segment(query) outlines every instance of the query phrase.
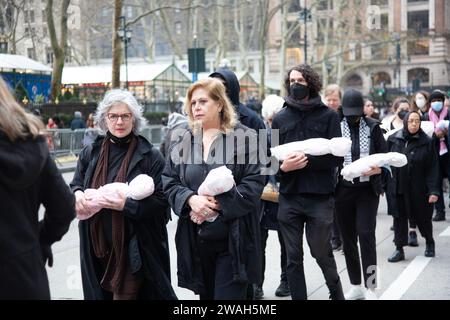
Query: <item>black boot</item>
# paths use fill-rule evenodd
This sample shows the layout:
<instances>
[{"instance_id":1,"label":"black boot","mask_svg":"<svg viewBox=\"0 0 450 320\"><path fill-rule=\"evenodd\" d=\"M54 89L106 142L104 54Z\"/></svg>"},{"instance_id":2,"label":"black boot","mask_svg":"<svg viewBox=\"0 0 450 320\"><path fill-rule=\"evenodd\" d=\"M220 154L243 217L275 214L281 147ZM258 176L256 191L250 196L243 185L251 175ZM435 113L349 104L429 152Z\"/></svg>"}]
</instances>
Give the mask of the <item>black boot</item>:
<instances>
[{"instance_id":1,"label":"black boot","mask_svg":"<svg viewBox=\"0 0 450 320\"><path fill-rule=\"evenodd\" d=\"M432 221L438 222L436 221L443 221L447 220L445 218L445 212L437 212L433 218Z\"/></svg>"},{"instance_id":2,"label":"black boot","mask_svg":"<svg viewBox=\"0 0 450 320\"><path fill-rule=\"evenodd\" d=\"M433 243L427 243L426 245L426 249L424 254L426 258L427 257L435 257L435 244Z\"/></svg>"},{"instance_id":3,"label":"black boot","mask_svg":"<svg viewBox=\"0 0 450 320\"><path fill-rule=\"evenodd\" d=\"M342 285L340 280L337 280L339 281L335 284L330 286L330 284L328 287L330 292L329 297L332 300L345 300L344 294L343 292Z\"/></svg>"},{"instance_id":4,"label":"black boot","mask_svg":"<svg viewBox=\"0 0 450 320\"><path fill-rule=\"evenodd\" d=\"M255 300L259 300L263 299L264 295L263 288L262 290L262 285L258 285L254 284L253 287L254 294L254 298Z\"/></svg>"},{"instance_id":5,"label":"black boot","mask_svg":"<svg viewBox=\"0 0 450 320\"><path fill-rule=\"evenodd\" d=\"M403 248L397 248L391 256L391 257L388 258L388 262L392 262L393 263L398 262L406 259L404 253Z\"/></svg>"},{"instance_id":6,"label":"black boot","mask_svg":"<svg viewBox=\"0 0 450 320\"><path fill-rule=\"evenodd\" d=\"M409 233L408 242L408 246L414 247L418 247L419 246L417 238L417 233L414 231L410 231Z\"/></svg>"},{"instance_id":7,"label":"black boot","mask_svg":"<svg viewBox=\"0 0 450 320\"><path fill-rule=\"evenodd\" d=\"M286 297L291 295L290 289L287 280L281 280L280 284L276 290L275 295L278 297Z\"/></svg>"}]
</instances>

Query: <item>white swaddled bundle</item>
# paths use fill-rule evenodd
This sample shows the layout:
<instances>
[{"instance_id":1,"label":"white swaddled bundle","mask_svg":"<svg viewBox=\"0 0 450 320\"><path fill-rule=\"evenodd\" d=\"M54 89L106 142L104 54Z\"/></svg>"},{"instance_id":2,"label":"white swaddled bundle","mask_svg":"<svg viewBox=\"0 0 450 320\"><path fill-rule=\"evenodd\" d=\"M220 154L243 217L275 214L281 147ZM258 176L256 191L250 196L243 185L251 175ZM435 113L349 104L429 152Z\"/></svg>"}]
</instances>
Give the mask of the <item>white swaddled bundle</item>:
<instances>
[{"instance_id":1,"label":"white swaddled bundle","mask_svg":"<svg viewBox=\"0 0 450 320\"><path fill-rule=\"evenodd\" d=\"M280 161L284 161L288 156L294 152L302 152L314 156L320 156L328 154L333 154L334 156L343 157L350 152L352 143L349 138L334 138L330 140L323 138L316 138L284 144L271 148L271 153L276 159Z\"/></svg>"},{"instance_id":2,"label":"white swaddled bundle","mask_svg":"<svg viewBox=\"0 0 450 320\"><path fill-rule=\"evenodd\" d=\"M389 167L387 166L401 167L405 166L408 162L406 156L403 154L395 152L388 153L382 153L370 155L367 157L362 158L346 166L341 170L341 174L345 180L349 181L353 181L353 179L361 177L364 173L370 171L372 167Z\"/></svg>"},{"instance_id":3,"label":"white swaddled bundle","mask_svg":"<svg viewBox=\"0 0 450 320\"><path fill-rule=\"evenodd\" d=\"M198 194L202 196L215 196L227 192L232 189L235 184L234 178L232 173L230 169L225 166L221 166L210 171L204 181L200 186L198 190ZM217 217L217 216L209 218L205 220L209 222L213 222Z\"/></svg>"},{"instance_id":4,"label":"white swaddled bundle","mask_svg":"<svg viewBox=\"0 0 450 320\"><path fill-rule=\"evenodd\" d=\"M86 189L84 193L87 201L87 209L85 213L81 214L77 214L77 218L81 220L88 219L101 210L109 201L108 199L118 198L120 193L135 200L141 200L153 194L155 188L153 179L149 176L145 174L140 174L133 179L129 184L116 182L105 185L97 189Z\"/></svg>"}]
</instances>

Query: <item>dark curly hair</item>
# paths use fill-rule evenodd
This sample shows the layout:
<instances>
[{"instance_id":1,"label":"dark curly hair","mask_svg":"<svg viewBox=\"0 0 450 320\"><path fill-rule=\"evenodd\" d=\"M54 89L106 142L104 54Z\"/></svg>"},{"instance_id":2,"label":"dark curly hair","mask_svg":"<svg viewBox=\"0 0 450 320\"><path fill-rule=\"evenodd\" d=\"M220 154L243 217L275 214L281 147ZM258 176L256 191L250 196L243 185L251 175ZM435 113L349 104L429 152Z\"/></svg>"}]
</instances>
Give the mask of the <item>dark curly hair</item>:
<instances>
[{"instance_id":1,"label":"dark curly hair","mask_svg":"<svg viewBox=\"0 0 450 320\"><path fill-rule=\"evenodd\" d=\"M318 73L310 66L305 64L301 64L291 68L287 73L285 80L285 87L286 91L290 96L290 75L293 70L297 71L301 73L308 84L310 91L310 99L318 96L322 89L322 82Z\"/></svg>"}]
</instances>

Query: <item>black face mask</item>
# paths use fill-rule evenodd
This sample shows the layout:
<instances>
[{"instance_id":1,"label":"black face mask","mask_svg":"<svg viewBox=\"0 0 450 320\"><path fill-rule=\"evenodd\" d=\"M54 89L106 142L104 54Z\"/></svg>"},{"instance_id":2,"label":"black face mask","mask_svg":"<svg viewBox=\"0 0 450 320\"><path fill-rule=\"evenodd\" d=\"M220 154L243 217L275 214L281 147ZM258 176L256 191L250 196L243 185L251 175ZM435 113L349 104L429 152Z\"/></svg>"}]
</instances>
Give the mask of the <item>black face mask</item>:
<instances>
[{"instance_id":1,"label":"black face mask","mask_svg":"<svg viewBox=\"0 0 450 320\"><path fill-rule=\"evenodd\" d=\"M406 110L402 110L398 112L398 116L402 121L408 113L410 111Z\"/></svg>"},{"instance_id":2,"label":"black face mask","mask_svg":"<svg viewBox=\"0 0 450 320\"><path fill-rule=\"evenodd\" d=\"M361 117L362 116L346 116L347 123L351 126L355 126L359 124Z\"/></svg>"},{"instance_id":3,"label":"black face mask","mask_svg":"<svg viewBox=\"0 0 450 320\"><path fill-rule=\"evenodd\" d=\"M290 88L291 96L294 100L300 101L304 99L309 96L309 88L306 86L298 83L294 83Z\"/></svg>"}]
</instances>

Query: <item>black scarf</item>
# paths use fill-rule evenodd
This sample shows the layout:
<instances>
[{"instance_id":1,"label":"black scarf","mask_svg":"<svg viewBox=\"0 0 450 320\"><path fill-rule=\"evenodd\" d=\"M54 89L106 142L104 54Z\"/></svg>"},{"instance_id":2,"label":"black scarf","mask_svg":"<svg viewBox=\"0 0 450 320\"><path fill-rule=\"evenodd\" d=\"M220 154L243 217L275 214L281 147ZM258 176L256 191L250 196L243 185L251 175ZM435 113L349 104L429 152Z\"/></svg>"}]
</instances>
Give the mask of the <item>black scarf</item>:
<instances>
[{"instance_id":1,"label":"black scarf","mask_svg":"<svg viewBox=\"0 0 450 320\"><path fill-rule=\"evenodd\" d=\"M315 109L319 106L321 106L321 100L320 96L314 97L306 101L299 101L295 99L291 96L286 96L285 100L288 106L292 107L300 111L302 111L306 112L311 111Z\"/></svg>"}]
</instances>

